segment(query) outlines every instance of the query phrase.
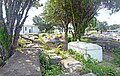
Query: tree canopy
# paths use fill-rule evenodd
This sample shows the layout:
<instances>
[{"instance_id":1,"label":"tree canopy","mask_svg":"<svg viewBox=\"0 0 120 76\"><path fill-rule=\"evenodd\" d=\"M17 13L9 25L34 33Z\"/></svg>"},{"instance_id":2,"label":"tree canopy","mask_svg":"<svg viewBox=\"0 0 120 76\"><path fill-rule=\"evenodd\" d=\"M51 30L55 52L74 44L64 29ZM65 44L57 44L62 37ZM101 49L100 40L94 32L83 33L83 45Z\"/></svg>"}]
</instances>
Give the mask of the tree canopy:
<instances>
[{"instance_id":1,"label":"tree canopy","mask_svg":"<svg viewBox=\"0 0 120 76\"><path fill-rule=\"evenodd\" d=\"M74 38L80 39L80 37L85 31L85 30L91 23L92 18L94 18L98 11L103 8L108 8L106 9L113 11L110 13L118 12L116 11L120 10L120 6L119 5L120 1L118 0L49 0L46 4L44 8L44 11L42 15L43 17L46 21L50 21L58 24L63 24L64 26L66 40L67 40L67 36L68 24L71 23L72 23L72 24L74 28Z\"/></svg>"},{"instance_id":2,"label":"tree canopy","mask_svg":"<svg viewBox=\"0 0 120 76\"><path fill-rule=\"evenodd\" d=\"M33 24L36 25L37 25L41 32L47 32L51 29L52 29L54 25L53 26L52 22L46 22L39 16L41 15L33 17Z\"/></svg>"},{"instance_id":3,"label":"tree canopy","mask_svg":"<svg viewBox=\"0 0 120 76\"><path fill-rule=\"evenodd\" d=\"M2 49L2 53L1 53L4 59L2 60L4 61L6 57L7 56L3 55L5 54L5 50L9 51L8 52L8 56L7 57L9 57L14 53L17 46L18 38L19 38L19 34L21 30L23 25L24 25L24 21L25 23L27 16L28 18L28 13L31 7L35 7L40 6L39 4L39 0L0 0L0 28L4 29L3 30L3 34L6 35L4 36L7 37L7 41L8 42L7 46L8 45L7 49L2 45L4 45L2 41L0 41L0 47L1 45L0 49ZM6 39L6 38L3 38L5 39ZM5 42L6 40L4 40Z\"/></svg>"},{"instance_id":4,"label":"tree canopy","mask_svg":"<svg viewBox=\"0 0 120 76\"><path fill-rule=\"evenodd\" d=\"M110 30L114 30L120 28L120 24L114 24L106 27L108 28L106 29Z\"/></svg>"}]
</instances>

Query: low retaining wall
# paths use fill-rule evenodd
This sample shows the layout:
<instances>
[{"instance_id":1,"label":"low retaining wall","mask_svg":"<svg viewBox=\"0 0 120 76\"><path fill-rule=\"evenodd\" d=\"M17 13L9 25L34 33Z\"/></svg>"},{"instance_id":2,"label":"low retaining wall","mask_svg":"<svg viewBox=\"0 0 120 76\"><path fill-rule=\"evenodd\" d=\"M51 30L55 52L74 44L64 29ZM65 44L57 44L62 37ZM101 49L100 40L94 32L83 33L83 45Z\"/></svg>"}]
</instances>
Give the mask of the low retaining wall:
<instances>
[{"instance_id":1,"label":"low retaining wall","mask_svg":"<svg viewBox=\"0 0 120 76\"><path fill-rule=\"evenodd\" d=\"M38 51L36 50L27 50L25 51L17 51L8 61L0 70L0 76L42 76L40 71L40 67L39 60Z\"/></svg>"}]
</instances>

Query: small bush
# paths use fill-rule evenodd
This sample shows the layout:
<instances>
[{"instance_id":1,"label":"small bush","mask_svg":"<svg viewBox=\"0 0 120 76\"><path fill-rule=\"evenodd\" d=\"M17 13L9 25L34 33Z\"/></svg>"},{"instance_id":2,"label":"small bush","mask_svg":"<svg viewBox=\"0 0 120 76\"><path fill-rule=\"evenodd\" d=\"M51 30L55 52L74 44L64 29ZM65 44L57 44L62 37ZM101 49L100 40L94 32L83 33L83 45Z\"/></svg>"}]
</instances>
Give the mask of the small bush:
<instances>
[{"instance_id":1,"label":"small bush","mask_svg":"<svg viewBox=\"0 0 120 76\"><path fill-rule=\"evenodd\" d=\"M43 75L44 76L56 76L56 75L65 73L65 69L64 71L61 67L61 65L55 65L51 64L51 60L49 56L47 54L43 53L42 52L39 56L41 65L40 69L41 67L41 71Z\"/></svg>"},{"instance_id":2,"label":"small bush","mask_svg":"<svg viewBox=\"0 0 120 76\"><path fill-rule=\"evenodd\" d=\"M55 47L54 52L59 55L61 50L62 52L63 50L62 49L62 45L61 44L56 48Z\"/></svg>"}]
</instances>

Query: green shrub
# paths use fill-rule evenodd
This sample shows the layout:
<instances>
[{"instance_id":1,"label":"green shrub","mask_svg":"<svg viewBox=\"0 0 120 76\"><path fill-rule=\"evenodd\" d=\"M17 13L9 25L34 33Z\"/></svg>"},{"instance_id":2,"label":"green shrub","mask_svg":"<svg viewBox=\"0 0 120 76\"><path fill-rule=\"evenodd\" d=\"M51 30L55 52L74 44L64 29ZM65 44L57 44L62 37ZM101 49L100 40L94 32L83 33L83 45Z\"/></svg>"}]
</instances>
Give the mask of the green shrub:
<instances>
[{"instance_id":1,"label":"green shrub","mask_svg":"<svg viewBox=\"0 0 120 76\"><path fill-rule=\"evenodd\" d=\"M4 32L4 28L1 27L0 30L0 41L2 44L4 48L4 49L8 50L9 42L9 40L6 33Z\"/></svg>"},{"instance_id":2,"label":"green shrub","mask_svg":"<svg viewBox=\"0 0 120 76\"><path fill-rule=\"evenodd\" d=\"M41 67L41 71L43 75L44 76L56 76L56 75L65 73L65 69L64 71L61 67L61 65L55 65L51 64L51 60L49 56L46 54L44 53L42 53L39 55L40 57L39 56L40 60L41 65L40 69Z\"/></svg>"},{"instance_id":3,"label":"green shrub","mask_svg":"<svg viewBox=\"0 0 120 76\"><path fill-rule=\"evenodd\" d=\"M62 52L63 50L62 49L62 45L61 44L56 48L55 47L54 52L59 55L61 50Z\"/></svg>"},{"instance_id":4,"label":"green shrub","mask_svg":"<svg viewBox=\"0 0 120 76\"><path fill-rule=\"evenodd\" d=\"M85 65L85 69L84 67L81 71L80 69L81 73L85 73L91 71L98 76L116 76L117 74L116 70L114 70L116 69L110 66L98 65L98 61L90 57L92 56L88 55L87 60L84 58L84 53L82 56L80 53L74 52L75 53L72 57L81 62Z\"/></svg>"},{"instance_id":5,"label":"green shrub","mask_svg":"<svg viewBox=\"0 0 120 76\"><path fill-rule=\"evenodd\" d=\"M117 74L116 70L110 66L97 65L96 65L91 68L89 69L92 69L93 73L94 73L98 76L116 76Z\"/></svg>"},{"instance_id":6,"label":"green shrub","mask_svg":"<svg viewBox=\"0 0 120 76\"><path fill-rule=\"evenodd\" d=\"M5 32L3 27L0 27L0 42L4 49L5 49L4 54L5 52L4 57L5 55L4 61L8 59L8 55L9 43L9 38ZM1 60L0 64L0 66L2 62Z\"/></svg>"},{"instance_id":7,"label":"green shrub","mask_svg":"<svg viewBox=\"0 0 120 76\"><path fill-rule=\"evenodd\" d=\"M86 61L84 57L84 54L80 55L82 54L75 52L75 53L72 57L81 62L84 64L86 63Z\"/></svg>"},{"instance_id":8,"label":"green shrub","mask_svg":"<svg viewBox=\"0 0 120 76\"><path fill-rule=\"evenodd\" d=\"M49 65L50 63L51 65L50 58L47 54L43 53L40 53L39 57L40 61L40 62L42 65L47 64Z\"/></svg>"},{"instance_id":9,"label":"green shrub","mask_svg":"<svg viewBox=\"0 0 120 76\"><path fill-rule=\"evenodd\" d=\"M61 51L60 53L60 57L61 55L63 59L69 58L64 54L67 54L63 51Z\"/></svg>"},{"instance_id":10,"label":"green shrub","mask_svg":"<svg viewBox=\"0 0 120 76\"><path fill-rule=\"evenodd\" d=\"M117 49L112 52L112 53L114 57L114 60L113 58L112 63L118 66L119 68L120 66L120 49Z\"/></svg>"},{"instance_id":11,"label":"green shrub","mask_svg":"<svg viewBox=\"0 0 120 76\"><path fill-rule=\"evenodd\" d=\"M59 48L55 48L54 51L58 56L60 53L60 49Z\"/></svg>"},{"instance_id":12,"label":"green shrub","mask_svg":"<svg viewBox=\"0 0 120 76\"><path fill-rule=\"evenodd\" d=\"M68 42L77 41L72 37L68 37L68 41L67 39Z\"/></svg>"},{"instance_id":13,"label":"green shrub","mask_svg":"<svg viewBox=\"0 0 120 76\"><path fill-rule=\"evenodd\" d=\"M75 51L71 49L68 49L67 52L72 55L75 54Z\"/></svg>"},{"instance_id":14,"label":"green shrub","mask_svg":"<svg viewBox=\"0 0 120 76\"><path fill-rule=\"evenodd\" d=\"M91 69L87 68L82 68L84 69L80 70L81 74L86 74L91 72Z\"/></svg>"}]
</instances>

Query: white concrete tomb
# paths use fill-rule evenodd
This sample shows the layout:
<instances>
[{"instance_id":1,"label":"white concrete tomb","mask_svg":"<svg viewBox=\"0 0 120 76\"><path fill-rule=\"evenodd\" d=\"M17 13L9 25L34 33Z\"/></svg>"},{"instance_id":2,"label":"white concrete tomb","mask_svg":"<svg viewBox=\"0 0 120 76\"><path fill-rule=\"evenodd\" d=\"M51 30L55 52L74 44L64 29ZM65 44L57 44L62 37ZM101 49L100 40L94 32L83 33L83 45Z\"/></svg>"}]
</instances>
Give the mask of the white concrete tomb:
<instances>
[{"instance_id":1,"label":"white concrete tomb","mask_svg":"<svg viewBox=\"0 0 120 76\"><path fill-rule=\"evenodd\" d=\"M103 59L102 56L102 47L96 44L88 43L84 42L80 42L79 41L75 42L69 42L68 45L68 49L70 49L75 50L75 51L80 53L81 54L85 54L86 53L90 55L93 59L97 59L100 63ZM85 56L85 58L86 58L86 57Z\"/></svg>"}]
</instances>

